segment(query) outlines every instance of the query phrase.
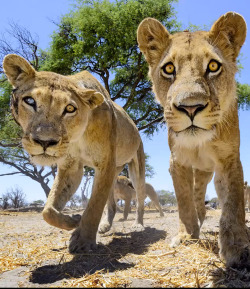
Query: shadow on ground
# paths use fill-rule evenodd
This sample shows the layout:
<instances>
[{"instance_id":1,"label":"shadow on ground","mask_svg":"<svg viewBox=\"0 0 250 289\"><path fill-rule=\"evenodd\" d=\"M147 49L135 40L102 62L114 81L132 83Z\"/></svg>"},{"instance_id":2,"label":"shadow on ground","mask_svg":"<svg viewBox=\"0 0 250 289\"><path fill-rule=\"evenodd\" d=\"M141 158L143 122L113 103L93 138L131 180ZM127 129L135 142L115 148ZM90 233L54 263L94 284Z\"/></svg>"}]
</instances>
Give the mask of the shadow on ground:
<instances>
[{"instance_id":1,"label":"shadow on ground","mask_svg":"<svg viewBox=\"0 0 250 289\"><path fill-rule=\"evenodd\" d=\"M106 271L113 272L117 270L123 270L134 266L133 261L123 257L130 253L135 254L142 254L147 252L149 245L158 241L166 237L166 232L162 230L158 230L154 228L146 227L144 231L140 232L122 233L114 233L112 241L107 245L99 245L97 251L92 253L77 255L69 262L66 262L62 264L41 266L31 272L30 282L42 284L53 283L64 279L75 278L79 278L87 274L92 274L97 271L103 269Z\"/></svg>"}]
</instances>

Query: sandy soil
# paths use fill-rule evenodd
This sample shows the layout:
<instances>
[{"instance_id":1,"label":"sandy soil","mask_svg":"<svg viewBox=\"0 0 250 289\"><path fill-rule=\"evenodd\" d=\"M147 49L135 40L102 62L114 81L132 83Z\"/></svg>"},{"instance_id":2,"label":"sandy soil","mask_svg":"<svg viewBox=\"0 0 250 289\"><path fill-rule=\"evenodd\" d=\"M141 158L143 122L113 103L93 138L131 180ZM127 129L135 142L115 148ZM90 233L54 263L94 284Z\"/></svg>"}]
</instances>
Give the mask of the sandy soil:
<instances>
[{"instance_id":1,"label":"sandy soil","mask_svg":"<svg viewBox=\"0 0 250 289\"><path fill-rule=\"evenodd\" d=\"M0 287L132 287L227 287L250 288L250 274L245 270L226 269L218 254L217 236L220 210L209 210L203 226L200 240L187 242L174 250L169 247L170 240L178 232L178 212L174 210L164 210L165 216L161 218L156 210L146 210L144 216L145 230L141 232L132 232L131 228L136 214L133 210L126 222L119 221L123 214L117 212L111 231L103 235L98 235L99 246L97 252L76 256L70 255L67 249L70 237L72 232L64 231L48 225L42 218L41 213L33 212L0 212ZM247 212L247 219L250 220L250 214Z\"/></svg>"}]
</instances>

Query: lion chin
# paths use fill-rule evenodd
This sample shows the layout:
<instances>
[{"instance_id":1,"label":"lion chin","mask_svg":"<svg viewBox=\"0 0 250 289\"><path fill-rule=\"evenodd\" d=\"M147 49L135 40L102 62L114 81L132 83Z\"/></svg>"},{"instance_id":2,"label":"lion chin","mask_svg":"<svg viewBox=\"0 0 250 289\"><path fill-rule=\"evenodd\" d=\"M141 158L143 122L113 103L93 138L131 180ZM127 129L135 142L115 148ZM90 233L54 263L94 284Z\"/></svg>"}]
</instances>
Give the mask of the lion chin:
<instances>
[{"instance_id":1,"label":"lion chin","mask_svg":"<svg viewBox=\"0 0 250 289\"><path fill-rule=\"evenodd\" d=\"M62 156L52 156L45 153L37 155L30 155L30 161L33 163L37 165L44 166L54 166L60 162L60 160L64 159L64 157Z\"/></svg>"},{"instance_id":2,"label":"lion chin","mask_svg":"<svg viewBox=\"0 0 250 289\"><path fill-rule=\"evenodd\" d=\"M204 144L213 140L216 134L216 132L215 128L211 129L212 130L207 130L200 128L192 126L178 132L175 131L170 128L169 132L174 138L175 142L175 146L182 147L191 148L203 146Z\"/></svg>"}]
</instances>

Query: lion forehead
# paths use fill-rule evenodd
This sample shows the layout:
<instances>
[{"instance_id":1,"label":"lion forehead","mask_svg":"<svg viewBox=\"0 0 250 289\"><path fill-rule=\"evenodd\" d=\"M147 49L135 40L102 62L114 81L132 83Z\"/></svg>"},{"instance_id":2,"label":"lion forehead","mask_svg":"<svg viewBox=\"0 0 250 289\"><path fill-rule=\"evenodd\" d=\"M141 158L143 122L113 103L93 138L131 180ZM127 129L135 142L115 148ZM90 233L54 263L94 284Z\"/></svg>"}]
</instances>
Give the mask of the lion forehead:
<instances>
[{"instance_id":1,"label":"lion forehead","mask_svg":"<svg viewBox=\"0 0 250 289\"><path fill-rule=\"evenodd\" d=\"M66 89L51 89L51 87L47 86L38 86L40 87L36 87L30 90L30 95L36 97L36 99L40 99L44 104L55 105L59 106L67 104L74 96L70 91L65 88Z\"/></svg>"},{"instance_id":2,"label":"lion forehead","mask_svg":"<svg viewBox=\"0 0 250 289\"><path fill-rule=\"evenodd\" d=\"M209 38L203 33L191 33L181 32L173 35L170 47L166 51L159 65L160 69L165 64L169 62L173 62L177 69L192 69L191 73L194 73L194 70L199 71L203 73L206 68L208 61L212 59L222 62L222 57L220 51L210 43Z\"/></svg>"}]
</instances>

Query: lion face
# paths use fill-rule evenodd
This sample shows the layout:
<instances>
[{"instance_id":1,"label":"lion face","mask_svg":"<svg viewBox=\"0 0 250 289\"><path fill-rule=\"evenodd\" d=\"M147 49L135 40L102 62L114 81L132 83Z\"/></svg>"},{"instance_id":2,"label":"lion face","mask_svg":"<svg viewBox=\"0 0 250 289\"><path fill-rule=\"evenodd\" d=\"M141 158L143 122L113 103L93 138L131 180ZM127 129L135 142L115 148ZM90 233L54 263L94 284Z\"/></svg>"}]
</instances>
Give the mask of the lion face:
<instances>
[{"instance_id":1,"label":"lion face","mask_svg":"<svg viewBox=\"0 0 250 289\"><path fill-rule=\"evenodd\" d=\"M236 103L235 94L235 85L234 76L237 69L235 60L238 54L239 49L244 42L246 33L246 27L243 19L239 14L233 13L227 13L217 21L209 32L200 31L192 33L188 32L177 33L171 36L168 32L157 20L150 18L145 19L140 25L138 29L138 40L141 51L143 52L150 67L149 74L153 84L153 89L156 97L164 109L164 114L169 130L170 135L177 141L186 146L192 146L201 144L212 139L216 134L216 128L220 125L226 125L227 114Z\"/></svg>"},{"instance_id":2,"label":"lion face","mask_svg":"<svg viewBox=\"0 0 250 289\"><path fill-rule=\"evenodd\" d=\"M154 84L153 89L159 100L163 105L164 109L164 115L170 132L173 136L183 140L184 143L193 145L193 138L200 143L212 139L215 133L216 126L223 121L223 112L228 111L234 102L234 90L235 83L233 79L236 69L235 65L228 64L220 53L211 45L203 34L197 33L192 34L187 32L173 37L172 44L167 53L152 72L151 76Z\"/></svg>"},{"instance_id":3,"label":"lion face","mask_svg":"<svg viewBox=\"0 0 250 289\"><path fill-rule=\"evenodd\" d=\"M24 148L30 155L33 162L42 165L48 165L56 163L61 158L66 156L70 143L75 142L82 136L88 120L88 112L87 107L83 105L75 95L69 91L63 91L59 89L52 90L47 87L39 87L25 89L25 92L18 96L18 111L17 120L23 129L24 135L23 133L22 143ZM14 93L17 94L18 90Z\"/></svg>"},{"instance_id":4,"label":"lion face","mask_svg":"<svg viewBox=\"0 0 250 289\"><path fill-rule=\"evenodd\" d=\"M23 129L23 134L22 143L24 148L29 154L32 161L36 164L52 166L67 156L67 152L70 146L81 138L87 125L89 111L102 103L104 99L102 94L93 90L81 88L68 77L49 72L37 72L23 59L16 55L7 55L4 61L4 71L15 88L13 92L12 101L12 112L16 120Z\"/></svg>"}]
</instances>

